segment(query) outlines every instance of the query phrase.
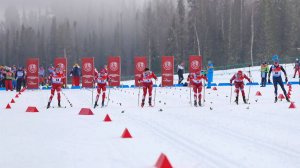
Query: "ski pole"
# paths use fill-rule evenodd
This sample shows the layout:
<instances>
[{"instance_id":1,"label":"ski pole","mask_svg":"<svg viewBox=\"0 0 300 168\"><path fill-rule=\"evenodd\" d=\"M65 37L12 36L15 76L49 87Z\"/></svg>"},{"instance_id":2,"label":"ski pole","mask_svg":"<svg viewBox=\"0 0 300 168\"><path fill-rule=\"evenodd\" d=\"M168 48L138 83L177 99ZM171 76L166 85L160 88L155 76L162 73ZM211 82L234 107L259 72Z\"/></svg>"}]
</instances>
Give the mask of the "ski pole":
<instances>
[{"instance_id":1,"label":"ski pole","mask_svg":"<svg viewBox=\"0 0 300 168\"><path fill-rule=\"evenodd\" d=\"M249 83L248 97L247 98L247 99L249 103L249 98L251 89L251 85L253 84ZM250 69L251 66L249 64L249 77L251 82L252 80L251 79L252 77Z\"/></svg>"},{"instance_id":2,"label":"ski pole","mask_svg":"<svg viewBox=\"0 0 300 168\"><path fill-rule=\"evenodd\" d=\"M153 101L153 106L155 106L156 92L156 87L157 89L156 81L155 79L155 83L154 96L154 101L153 99L154 103Z\"/></svg>"},{"instance_id":3,"label":"ski pole","mask_svg":"<svg viewBox=\"0 0 300 168\"><path fill-rule=\"evenodd\" d=\"M68 102L71 107L73 107L72 103L70 101L64 92L61 90L61 92L64 96Z\"/></svg>"},{"instance_id":4,"label":"ski pole","mask_svg":"<svg viewBox=\"0 0 300 168\"><path fill-rule=\"evenodd\" d=\"M93 79L92 92L92 107L94 102L93 101L94 86L94 81Z\"/></svg>"},{"instance_id":5,"label":"ski pole","mask_svg":"<svg viewBox=\"0 0 300 168\"><path fill-rule=\"evenodd\" d=\"M206 84L204 79L204 83L203 81L204 85L203 84L204 89L203 100L203 105L206 100L205 99L206 90L205 86Z\"/></svg>"},{"instance_id":6,"label":"ski pole","mask_svg":"<svg viewBox=\"0 0 300 168\"><path fill-rule=\"evenodd\" d=\"M190 86L190 101L189 102L192 107L192 99L191 101L192 97L192 88L190 84L189 88Z\"/></svg>"},{"instance_id":7,"label":"ski pole","mask_svg":"<svg viewBox=\"0 0 300 168\"><path fill-rule=\"evenodd\" d=\"M110 100L109 96L110 98L110 89L111 91L110 86L107 87L110 87L108 89L108 93L107 100L108 98L107 102L106 107L108 106Z\"/></svg>"},{"instance_id":8,"label":"ski pole","mask_svg":"<svg viewBox=\"0 0 300 168\"><path fill-rule=\"evenodd\" d=\"M231 83L231 87L230 98L230 103L231 105L232 93L232 85Z\"/></svg>"},{"instance_id":9,"label":"ski pole","mask_svg":"<svg viewBox=\"0 0 300 168\"><path fill-rule=\"evenodd\" d=\"M252 86L251 82L249 85L248 95L247 99L249 103L249 97L251 89L251 84Z\"/></svg>"},{"instance_id":10,"label":"ski pole","mask_svg":"<svg viewBox=\"0 0 300 168\"><path fill-rule=\"evenodd\" d=\"M138 81L138 107L140 104L140 91L141 85L140 81Z\"/></svg>"}]
</instances>

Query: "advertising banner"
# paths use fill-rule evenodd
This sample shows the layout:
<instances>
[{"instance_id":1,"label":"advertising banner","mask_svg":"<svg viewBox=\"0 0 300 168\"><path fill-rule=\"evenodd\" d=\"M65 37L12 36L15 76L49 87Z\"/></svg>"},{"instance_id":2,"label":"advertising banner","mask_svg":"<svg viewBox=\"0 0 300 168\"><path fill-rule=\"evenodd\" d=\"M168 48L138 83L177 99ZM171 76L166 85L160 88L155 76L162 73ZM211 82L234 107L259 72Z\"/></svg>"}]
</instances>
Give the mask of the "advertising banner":
<instances>
[{"instance_id":1,"label":"advertising banner","mask_svg":"<svg viewBox=\"0 0 300 168\"><path fill-rule=\"evenodd\" d=\"M138 56L134 58L134 62L135 68L134 67L135 77L135 86L141 86L142 84L143 83L138 83L138 79L140 79L142 74L144 71L144 70L147 66L147 58L144 56Z\"/></svg>"},{"instance_id":2,"label":"advertising banner","mask_svg":"<svg viewBox=\"0 0 300 168\"><path fill-rule=\"evenodd\" d=\"M82 87L88 88L92 88L93 87L94 75L94 58L83 58L81 59L82 63Z\"/></svg>"},{"instance_id":3,"label":"advertising banner","mask_svg":"<svg viewBox=\"0 0 300 168\"><path fill-rule=\"evenodd\" d=\"M194 73L198 71L201 71L202 69L202 56L191 55L189 58L189 71L190 73Z\"/></svg>"},{"instance_id":4,"label":"advertising banner","mask_svg":"<svg viewBox=\"0 0 300 168\"><path fill-rule=\"evenodd\" d=\"M39 67L39 59L37 58L31 58L27 59L27 69L26 67L27 75L26 79L27 81L27 88L30 89L38 89L39 87L39 73L38 75Z\"/></svg>"},{"instance_id":5,"label":"advertising banner","mask_svg":"<svg viewBox=\"0 0 300 168\"><path fill-rule=\"evenodd\" d=\"M163 88L165 86L173 86L174 69L174 56L162 56L162 84Z\"/></svg>"},{"instance_id":6,"label":"advertising banner","mask_svg":"<svg viewBox=\"0 0 300 168\"><path fill-rule=\"evenodd\" d=\"M108 75L110 76L111 80L110 85L113 86L120 86L121 74L121 60L120 56L114 56L116 57L111 56L109 57L108 58Z\"/></svg>"}]
</instances>

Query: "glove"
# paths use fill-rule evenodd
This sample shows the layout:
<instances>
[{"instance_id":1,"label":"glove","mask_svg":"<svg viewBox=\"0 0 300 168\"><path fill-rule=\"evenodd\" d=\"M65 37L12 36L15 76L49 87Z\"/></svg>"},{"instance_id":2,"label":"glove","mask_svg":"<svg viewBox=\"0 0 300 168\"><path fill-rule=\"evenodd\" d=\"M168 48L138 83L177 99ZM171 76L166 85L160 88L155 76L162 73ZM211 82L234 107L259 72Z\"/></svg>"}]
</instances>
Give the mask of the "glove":
<instances>
[{"instance_id":1,"label":"glove","mask_svg":"<svg viewBox=\"0 0 300 168\"><path fill-rule=\"evenodd\" d=\"M269 85L271 82L269 78L268 81Z\"/></svg>"},{"instance_id":2,"label":"glove","mask_svg":"<svg viewBox=\"0 0 300 168\"><path fill-rule=\"evenodd\" d=\"M286 76L285 78L285 82L288 82L288 78Z\"/></svg>"}]
</instances>

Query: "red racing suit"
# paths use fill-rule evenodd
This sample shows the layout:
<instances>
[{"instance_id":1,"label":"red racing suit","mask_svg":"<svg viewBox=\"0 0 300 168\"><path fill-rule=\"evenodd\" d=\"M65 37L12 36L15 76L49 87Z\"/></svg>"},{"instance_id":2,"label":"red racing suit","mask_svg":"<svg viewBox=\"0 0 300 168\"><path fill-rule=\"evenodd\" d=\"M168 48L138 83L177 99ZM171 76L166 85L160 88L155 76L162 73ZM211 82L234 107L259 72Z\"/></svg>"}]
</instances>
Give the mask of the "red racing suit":
<instances>
[{"instance_id":1,"label":"red racing suit","mask_svg":"<svg viewBox=\"0 0 300 168\"><path fill-rule=\"evenodd\" d=\"M149 99L151 99L152 95L153 83L152 79L153 77L156 81L157 80L157 76L151 71L146 71L144 72L143 72L140 79L139 78L140 83L141 81L143 85L143 97L142 99L144 100L146 96L147 92L148 89Z\"/></svg>"},{"instance_id":2,"label":"red racing suit","mask_svg":"<svg viewBox=\"0 0 300 168\"><path fill-rule=\"evenodd\" d=\"M190 84L193 88L194 96L194 100L197 100L198 97L199 101L201 100L202 96L201 91L202 93L202 88L203 84L202 83L202 79L206 81L208 80L206 76L204 75L193 73L189 75L188 80L189 82L190 80Z\"/></svg>"},{"instance_id":3,"label":"red racing suit","mask_svg":"<svg viewBox=\"0 0 300 168\"><path fill-rule=\"evenodd\" d=\"M112 79L108 76L107 72L102 73L100 72L98 73L96 73L95 80L97 84L97 93L96 100L97 102L101 93L101 89L102 91L102 102L104 102L106 94L105 95L107 83L108 82Z\"/></svg>"},{"instance_id":4,"label":"red racing suit","mask_svg":"<svg viewBox=\"0 0 300 168\"><path fill-rule=\"evenodd\" d=\"M55 93L56 90L57 94L57 98L60 103L61 96L60 94L62 87L63 83L63 79L65 79L64 73L61 70L60 72L56 73L58 72L53 72L48 78L49 81L51 81L52 85L50 99L49 97L49 102L51 102Z\"/></svg>"},{"instance_id":5,"label":"red racing suit","mask_svg":"<svg viewBox=\"0 0 300 168\"><path fill-rule=\"evenodd\" d=\"M246 79L250 82L251 82L250 78L246 75L243 72L241 75L237 73L235 74L234 74L230 80L230 82L231 84L233 80L234 82L235 87L235 91L237 98L239 95L239 90L241 90L243 98L245 96L244 87L244 81L242 80Z\"/></svg>"}]
</instances>

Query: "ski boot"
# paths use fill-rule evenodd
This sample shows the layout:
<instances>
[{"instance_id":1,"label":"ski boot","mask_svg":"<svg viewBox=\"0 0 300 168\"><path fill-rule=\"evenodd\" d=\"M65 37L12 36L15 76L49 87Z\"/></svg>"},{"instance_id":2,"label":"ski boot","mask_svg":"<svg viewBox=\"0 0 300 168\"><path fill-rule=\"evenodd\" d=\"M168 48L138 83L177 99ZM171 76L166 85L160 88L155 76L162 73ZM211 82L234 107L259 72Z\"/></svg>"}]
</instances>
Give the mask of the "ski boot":
<instances>
[{"instance_id":1,"label":"ski boot","mask_svg":"<svg viewBox=\"0 0 300 168\"><path fill-rule=\"evenodd\" d=\"M286 95L286 101L289 102L291 101L289 99Z\"/></svg>"},{"instance_id":2,"label":"ski boot","mask_svg":"<svg viewBox=\"0 0 300 168\"><path fill-rule=\"evenodd\" d=\"M47 109L50 108L50 102L48 102L47 107Z\"/></svg>"},{"instance_id":3,"label":"ski boot","mask_svg":"<svg viewBox=\"0 0 300 168\"><path fill-rule=\"evenodd\" d=\"M197 102L198 101L194 100L194 106L197 107Z\"/></svg>"},{"instance_id":4,"label":"ski boot","mask_svg":"<svg viewBox=\"0 0 300 168\"><path fill-rule=\"evenodd\" d=\"M154 107L152 105L152 98L150 97L148 102L150 107Z\"/></svg>"},{"instance_id":5,"label":"ski boot","mask_svg":"<svg viewBox=\"0 0 300 168\"><path fill-rule=\"evenodd\" d=\"M278 99L276 96L275 99L274 103L276 103Z\"/></svg>"},{"instance_id":6,"label":"ski boot","mask_svg":"<svg viewBox=\"0 0 300 168\"><path fill-rule=\"evenodd\" d=\"M142 99L141 107L143 108L145 103L145 99Z\"/></svg>"},{"instance_id":7,"label":"ski boot","mask_svg":"<svg viewBox=\"0 0 300 168\"><path fill-rule=\"evenodd\" d=\"M101 106L104 107L104 100L102 100Z\"/></svg>"},{"instance_id":8,"label":"ski boot","mask_svg":"<svg viewBox=\"0 0 300 168\"><path fill-rule=\"evenodd\" d=\"M238 105L238 96L237 96L234 102Z\"/></svg>"},{"instance_id":9,"label":"ski boot","mask_svg":"<svg viewBox=\"0 0 300 168\"><path fill-rule=\"evenodd\" d=\"M58 101L58 107L61 107L60 101Z\"/></svg>"},{"instance_id":10,"label":"ski boot","mask_svg":"<svg viewBox=\"0 0 300 168\"><path fill-rule=\"evenodd\" d=\"M246 105L247 103L245 96L243 96L243 101Z\"/></svg>"},{"instance_id":11,"label":"ski boot","mask_svg":"<svg viewBox=\"0 0 300 168\"><path fill-rule=\"evenodd\" d=\"M98 106L97 101L95 101L94 108L96 108Z\"/></svg>"},{"instance_id":12,"label":"ski boot","mask_svg":"<svg viewBox=\"0 0 300 168\"><path fill-rule=\"evenodd\" d=\"M201 100L199 100L198 104L201 108L202 103L201 105Z\"/></svg>"}]
</instances>

